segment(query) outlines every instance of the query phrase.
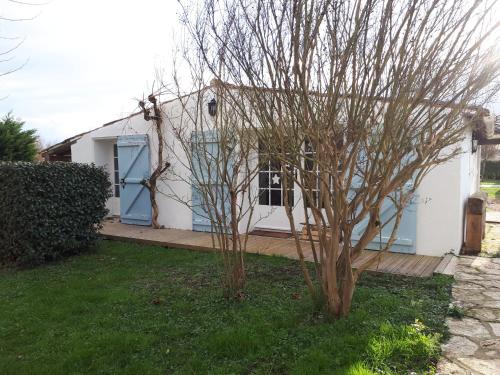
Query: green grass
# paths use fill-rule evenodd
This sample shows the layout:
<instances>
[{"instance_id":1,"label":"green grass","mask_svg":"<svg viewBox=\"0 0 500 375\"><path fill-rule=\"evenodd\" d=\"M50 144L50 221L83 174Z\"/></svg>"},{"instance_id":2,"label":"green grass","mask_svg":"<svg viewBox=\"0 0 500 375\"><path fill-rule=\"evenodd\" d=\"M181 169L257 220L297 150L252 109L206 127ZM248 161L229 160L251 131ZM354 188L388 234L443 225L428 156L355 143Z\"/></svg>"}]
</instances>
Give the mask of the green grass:
<instances>
[{"instance_id":1,"label":"green grass","mask_svg":"<svg viewBox=\"0 0 500 375\"><path fill-rule=\"evenodd\" d=\"M313 304L307 294L297 262L283 258L248 255L248 285L244 302L229 302L220 297L217 254L168 249L104 241L95 252L30 270L0 270L0 374L343 374L347 375L430 373L439 355L438 342L446 333L444 321L449 301L451 278L414 279L385 275L364 275L355 294L352 312L346 320L330 321L319 311L314 311Z\"/></svg>"},{"instance_id":2,"label":"green grass","mask_svg":"<svg viewBox=\"0 0 500 375\"><path fill-rule=\"evenodd\" d=\"M491 187L487 187L481 186L481 190L487 193L488 194L488 198L493 199L500 199L500 188Z\"/></svg>"},{"instance_id":3,"label":"green grass","mask_svg":"<svg viewBox=\"0 0 500 375\"><path fill-rule=\"evenodd\" d=\"M484 179L485 180L481 180L480 184L483 185L500 185L500 180Z\"/></svg>"},{"instance_id":4,"label":"green grass","mask_svg":"<svg viewBox=\"0 0 500 375\"><path fill-rule=\"evenodd\" d=\"M492 199L500 199L500 188L489 186L492 185L500 185L500 181L498 180L482 180L481 183L481 190L486 192L487 193L489 198Z\"/></svg>"}]
</instances>

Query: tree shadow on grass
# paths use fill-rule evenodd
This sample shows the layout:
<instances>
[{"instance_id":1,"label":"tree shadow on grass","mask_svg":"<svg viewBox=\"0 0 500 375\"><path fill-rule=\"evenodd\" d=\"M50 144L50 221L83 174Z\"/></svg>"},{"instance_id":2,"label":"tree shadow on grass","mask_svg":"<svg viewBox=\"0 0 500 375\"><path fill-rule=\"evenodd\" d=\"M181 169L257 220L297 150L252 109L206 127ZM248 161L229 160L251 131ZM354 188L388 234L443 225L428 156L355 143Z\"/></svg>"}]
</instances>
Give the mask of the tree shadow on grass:
<instances>
[{"instance_id":1,"label":"tree shadow on grass","mask_svg":"<svg viewBox=\"0 0 500 375\"><path fill-rule=\"evenodd\" d=\"M320 310L316 309L305 287L298 262L290 259L252 255L247 256L248 280L244 301L238 302L225 300L219 287L220 277L217 258L212 254L156 247L106 242L97 253L74 257L67 261L32 270L5 274L0 279L2 298L0 320L6 329L0 332L0 340L5 344L0 350L0 373L43 373L58 374L91 372L95 370L110 373L184 374L188 373L237 374L299 374L303 375L334 374L359 375L381 373L387 374L428 373L438 358L440 335L446 335L444 320L448 309L450 280L446 278L417 279L386 275L364 274L355 293L352 312L347 319L332 321Z\"/></svg>"}]
</instances>

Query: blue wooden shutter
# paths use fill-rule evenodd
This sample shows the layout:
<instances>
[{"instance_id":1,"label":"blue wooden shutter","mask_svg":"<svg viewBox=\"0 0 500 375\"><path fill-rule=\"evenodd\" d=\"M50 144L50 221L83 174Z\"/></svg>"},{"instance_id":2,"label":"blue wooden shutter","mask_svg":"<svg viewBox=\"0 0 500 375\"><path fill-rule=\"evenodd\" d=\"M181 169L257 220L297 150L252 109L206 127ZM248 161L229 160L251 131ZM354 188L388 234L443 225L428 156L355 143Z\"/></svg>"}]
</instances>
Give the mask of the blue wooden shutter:
<instances>
[{"instance_id":1,"label":"blue wooden shutter","mask_svg":"<svg viewBox=\"0 0 500 375\"><path fill-rule=\"evenodd\" d=\"M417 216L417 195L415 195L404 209L398 229L395 240L390 248L391 252L409 253L414 254L416 250ZM383 202L380 212L380 219L383 226L382 231L374 238L372 242L368 244L367 249L375 250L379 250L384 248L388 242L394 227L395 221L396 208L391 200L388 196ZM367 217L356 225L352 234L353 245L358 241L364 232L369 221L369 217ZM359 177L355 177L351 189L353 193L361 184ZM413 186L413 178L402 188L408 192ZM362 153L359 160L363 160ZM406 159L412 158L408 155Z\"/></svg>"},{"instance_id":2,"label":"blue wooden shutter","mask_svg":"<svg viewBox=\"0 0 500 375\"><path fill-rule=\"evenodd\" d=\"M404 209L395 240L390 249L391 252L409 253L412 254L416 252L416 234L417 220L416 216L417 210L416 198L414 197ZM380 217L382 224L387 223L382 229L381 235L377 235L366 249L377 250L383 249L387 243L394 227L395 222L395 218L390 219L396 214L396 209L392 201L387 197L383 203L381 208ZM367 217L355 227L352 236L353 244L358 241L366 228L369 218Z\"/></svg>"},{"instance_id":3,"label":"blue wooden shutter","mask_svg":"<svg viewBox=\"0 0 500 375\"><path fill-rule=\"evenodd\" d=\"M151 225L151 204L149 190L140 182L150 177L150 162L149 143L147 135L129 135L118 137L117 145L118 149L120 188L120 200L121 222L126 224L147 225Z\"/></svg>"},{"instance_id":4,"label":"blue wooden shutter","mask_svg":"<svg viewBox=\"0 0 500 375\"><path fill-rule=\"evenodd\" d=\"M219 143L216 131L194 132L191 138L192 145L193 159L192 173L198 178L193 177L192 190L192 225L193 231L212 232L213 230L209 212L213 215L216 209L222 213L222 206L228 220L226 224L229 228L230 210L230 204L229 189L223 185L218 172L217 164L219 149ZM203 196L199 189L199 184L212 185L213 193L217 201L217 207L207 207L206 202L203 201Z\"/></svg>"}]
</instances>

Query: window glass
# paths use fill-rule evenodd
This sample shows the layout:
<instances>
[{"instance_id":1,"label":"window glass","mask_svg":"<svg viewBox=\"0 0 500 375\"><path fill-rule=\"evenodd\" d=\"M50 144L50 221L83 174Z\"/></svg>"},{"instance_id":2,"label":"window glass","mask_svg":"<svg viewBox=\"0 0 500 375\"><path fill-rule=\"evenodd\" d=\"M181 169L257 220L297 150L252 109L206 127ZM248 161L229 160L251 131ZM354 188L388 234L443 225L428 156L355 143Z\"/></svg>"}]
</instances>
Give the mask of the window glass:
<instances>
[{"instance_id":1,"label":"window glass","mask_svg":"<svg viewBox=\"0 0 500 375\"><path fill-rule=\"evenodd\" d=\"M282 180L283 173L282 166L279 160L273 159L272 156L264 146L263 142L259 142L259 205L284 206L285 195L283 191ZM293 205L294 200L293 181L288 182L293 186L288 188L288 200L290 205Z\"/></svg>"},{"instance_id":2,"label":"window glass","mask_svg":"<svg viewBox=\"0 0 500 375\"><path fill-rule=\"evenodd\" d=\"M120 187L119 174L118 155L118 151L117 144L114 144L113 147L114 170L114 196L116 197L120 197Z\"/></svg>"}]
</instances>

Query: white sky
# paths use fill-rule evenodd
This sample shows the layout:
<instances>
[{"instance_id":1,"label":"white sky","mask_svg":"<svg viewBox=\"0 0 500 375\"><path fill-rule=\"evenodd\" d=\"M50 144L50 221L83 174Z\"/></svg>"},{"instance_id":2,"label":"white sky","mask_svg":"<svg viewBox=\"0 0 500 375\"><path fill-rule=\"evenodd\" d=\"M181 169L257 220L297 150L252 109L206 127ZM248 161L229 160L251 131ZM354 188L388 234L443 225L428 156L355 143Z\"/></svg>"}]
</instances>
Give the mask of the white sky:
<instances>
[{"instance_id":1,"label":"white sky","mask_svg":"<svg viewBox=\"0 0 500 375\"><path fill-rule=\"evenodd\" d=\"M0 17L13 18L28 18L36 16L34 20L23 22L11 22L0 19L0 54L25 39L20 47L8 55L0 55L0 60L11 57L12 61L0 62L0 73L19 66L29 59L27 65L15 73L0 77L0 117L12 110L15 116L25 121L27 128L36 128L43 144L54 143L134 112L137 108L136 99L150 92L156 69L162 69L169 77L175 40L181 36L178 18L179 7L177 0L0 0ZM31 3L46 3L41 6L20 5L16 1ZM500 105L495 102L494 108L497 113ZM18 40L10 40L5 37L18 37Z\"/></svg>"},{"instance_id":2,"label":"white sky","mask_svg":"<svg viewBox=\"0 0 500 375\"><path fill-rule=\"evenodd\" d=\"M83 131L91 129L135 111L137 107L134 99L150 92L157 67L170 71L169 58L173 50L174 33L178 24L178 6L176 0L52 0L47 4L38 7L18 4L5 0L0 0L0 17L28 18L38 15L33 21L11 22L0 20L0 37L18 37L25 40L21 46L9 55L13 57L12 61L0 63L0 72L22 65L29 58L27 65L17 72L0 78L0 97L6 97L0 101L0 116L12 110L15 116L26 121L26 128L36 128L43 142L55 143ZM0 53L17 44L19 40L0 39ZM19 0L25 2L40 3L48 0Z\"/></svg>"}]
</instances>

